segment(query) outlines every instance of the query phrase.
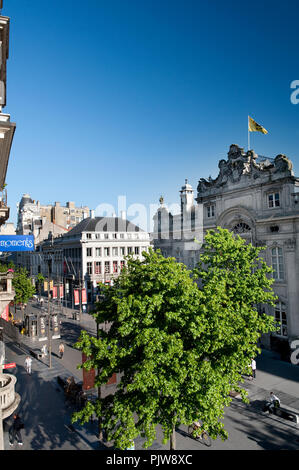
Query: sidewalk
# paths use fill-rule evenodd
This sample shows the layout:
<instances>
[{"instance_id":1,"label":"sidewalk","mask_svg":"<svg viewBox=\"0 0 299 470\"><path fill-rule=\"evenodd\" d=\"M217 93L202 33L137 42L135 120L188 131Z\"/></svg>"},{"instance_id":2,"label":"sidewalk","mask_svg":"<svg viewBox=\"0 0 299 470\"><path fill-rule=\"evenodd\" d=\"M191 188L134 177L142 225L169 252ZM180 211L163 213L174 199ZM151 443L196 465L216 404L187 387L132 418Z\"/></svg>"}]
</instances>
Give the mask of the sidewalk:
<instances>
[{"instance_id":1,"label":"sidewalk","mask_svg":"<svg viewBox=\"0 0 299 470\"><path fill-rule=\"evenodd\" d=\"M248 392L248 397L250 401L249 405L243 404L238 398L234 401L234 405L239 400L239 406L255 408L257 412L262 413L261 408L265 401L269 399L271 391L280 398L282 407L285 405L299 412L299 367L285 361L281 361L278 354L267 350L262 350L261 354L256 360L257 364L256 379L246 378L242 385ZM272 415L272 418L296 429L299 429L297 424Z\"/></svg>"},{"instance_id":2,"label":"sidewalk","mask_svg":"<svg viewBox=\"0 0 299 470\"><path fill-rule=\"evenodd\" d=\"M61 332L62 338L53 341L52 358L52 369L49 368L48 358L41 360L33 359L32 368L32 377L25 374L24 361L30 350L40 349L42 343L27 337L22 338L23 344L19 347L6 337L6 362L16 362L17 368L11 371L17 378L16 392L21 395L21 403L18 410L25 424L23 435L24 446L19 449L30 450L106 450L113 447L100 444L96 436L97 428L97 420L82 427L77 423L72 426L71 419L74 408L66 405L62 389L58 384L57 376L65 377L74 376L76 381L82 381L82 370L77 370L77 364L81 363L81 352L76 350L72 346L78 337L82 328L87 329L89 333L95 334L96 329L94 318L87 314L83 314L81 323L70 318L63 318ZM299 367L279 360L277 354L264 350L257 360L257 366L256 379L244 381L243 387L247 389L249 394L250 405L245 405L238 399L233 400L232 406L250 406L254 412L260 413L260 404L268 398L270 390L280 397L282 403L299 411ZM65 354L61 361L58 356L58 346L62 339L65 345ZM17 444L13 447L9 447L7 431L5 434L5 449L19 450ZM165 447L157 443L152 447L161 450ZM290 426L297 426L290 422ZM9 430L6 424L5 431Z\"/></svg>"}]
</instances>

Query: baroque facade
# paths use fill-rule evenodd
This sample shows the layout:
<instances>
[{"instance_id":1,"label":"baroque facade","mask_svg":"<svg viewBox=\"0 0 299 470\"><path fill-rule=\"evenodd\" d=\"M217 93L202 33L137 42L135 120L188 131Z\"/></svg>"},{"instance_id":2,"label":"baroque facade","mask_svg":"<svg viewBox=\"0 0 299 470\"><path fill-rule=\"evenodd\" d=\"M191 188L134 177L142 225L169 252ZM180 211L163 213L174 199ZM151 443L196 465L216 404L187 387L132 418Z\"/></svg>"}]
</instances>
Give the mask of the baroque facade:
<instances>
[{"instance_id":1,"label":"baroque facade","mask_svg":"<svg viewBox=\"0 0 299 470\"><path fill-rule=\"evenodd\" d=\"M281 325L279 332L263 338L263 342L266 347L277 349L282 349L299 336L299 178L295 177L293 172L292 163L285 155L279 154L274 159L259 157L251 150L246 152L237 145L231 145L228 154L228 158L220 160L218 178L200 179L197 189L197 206L194 202L194 209L202 207L202 220L198 219L199 225L193 229L193 238L200 238L209 229L215 229L219 226L227 229L241 236L256 246L262 246L266 248L261 253L269 266L273 267L274 271L273 276L274 280L273 289L278 298L275 308L266 306L265 312L274 315ZM155 234L154 246L163 250L165 255L177 257L178 261L183 261L189 258L185 251L182 257L176 256L176 251L181 242L169 239L168 244L169 249L164 249L165 243ZM154 218L155 224L154 233L161 233L161 223L158 227L158 219L162 217L161 207ZM195 261L201 255L199 246L195 255Z\"/></svg>"}]
</instances>

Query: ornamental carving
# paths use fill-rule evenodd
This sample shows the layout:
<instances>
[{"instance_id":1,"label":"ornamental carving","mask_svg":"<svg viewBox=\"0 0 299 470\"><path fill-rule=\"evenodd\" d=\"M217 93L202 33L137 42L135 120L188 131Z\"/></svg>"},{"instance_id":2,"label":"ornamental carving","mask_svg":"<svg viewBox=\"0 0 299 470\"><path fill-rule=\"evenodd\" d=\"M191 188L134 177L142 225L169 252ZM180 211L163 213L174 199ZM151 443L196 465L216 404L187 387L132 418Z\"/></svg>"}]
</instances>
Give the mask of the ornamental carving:
<instances>
[{"instance_id":1,"label":"ornamental carving","mask_svg":"<svg viewBox=\"0 0 299 470\"><path fill-rule=\"evenodd\" d=\"M264 175L271 175L271 173L281 173L285 176L293 176L292 163L284 154L277 155L275 159L263 157L260 157L251 150L246 152L242 148L234 144L230 146L227 160L221 159L218 164L219 172L217 179L212 179L211 176L207 179L201 178L198 184L197 190L199 197L202 197L203 193L208 192L213 189L223 187L229 182L234 183L238 182L243 178L253 178L254 180Z\"/></svg>"}]
</instances>

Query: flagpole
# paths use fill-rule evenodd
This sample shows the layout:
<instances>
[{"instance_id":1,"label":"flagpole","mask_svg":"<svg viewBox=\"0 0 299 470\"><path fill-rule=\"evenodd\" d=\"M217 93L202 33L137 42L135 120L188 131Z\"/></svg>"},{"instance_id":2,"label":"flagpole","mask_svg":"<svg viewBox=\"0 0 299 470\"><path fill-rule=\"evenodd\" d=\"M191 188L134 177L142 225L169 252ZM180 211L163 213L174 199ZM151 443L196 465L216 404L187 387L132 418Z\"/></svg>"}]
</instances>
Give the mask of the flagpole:
<instances>
[{"instance_id":1,"label":"flagpole","mask_svg":"<svg viewBox=\"0 0 299 470\"><path fill-rule=\"evenodd\" d=\"M249 122L249 114L248 116L248 152L250 149L250 137Z\"/></svg>"}]
</instances>

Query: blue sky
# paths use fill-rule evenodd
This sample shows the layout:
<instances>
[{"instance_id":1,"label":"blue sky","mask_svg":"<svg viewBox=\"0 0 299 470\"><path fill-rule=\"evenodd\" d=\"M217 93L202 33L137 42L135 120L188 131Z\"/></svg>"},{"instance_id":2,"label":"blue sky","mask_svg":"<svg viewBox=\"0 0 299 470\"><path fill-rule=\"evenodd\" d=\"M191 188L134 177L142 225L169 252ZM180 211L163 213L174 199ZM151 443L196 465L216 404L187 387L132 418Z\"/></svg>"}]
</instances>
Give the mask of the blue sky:
<instances>
[{"instance_id":1,"label":"blue sky","mask_svg":"<svg viewBox=\"0 0 299 470\"><path fill-rule=\"evenodd\" d=\"M230 144L235 143L247 149L247 115L251 116L270 132L267 136L257 133L252 134L251 145L258 154L273 157L282 152L293 160L295 174L299 176L299 106L291 103L291 81L299 79L298 60L298 1L269 0L242 2L231 0L108 0L4 0L3 14L11 17L10 54L8 69L7 112L17 124L7 175L8 195L12 221L16 221L16 204L24 193L29 192L32 198L44 204L71 201L94 209L101 203L112 204L117 209L117 196L126 195L128 206L135 203L147 205L157 203L161 193L169 204L179 202L179 190L186 177L195 189L201 177L218 176L218 160L226 157Z\"/></svg>"}]
</instances>

